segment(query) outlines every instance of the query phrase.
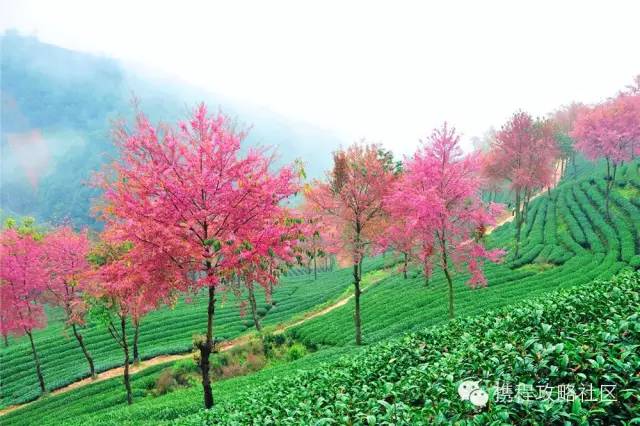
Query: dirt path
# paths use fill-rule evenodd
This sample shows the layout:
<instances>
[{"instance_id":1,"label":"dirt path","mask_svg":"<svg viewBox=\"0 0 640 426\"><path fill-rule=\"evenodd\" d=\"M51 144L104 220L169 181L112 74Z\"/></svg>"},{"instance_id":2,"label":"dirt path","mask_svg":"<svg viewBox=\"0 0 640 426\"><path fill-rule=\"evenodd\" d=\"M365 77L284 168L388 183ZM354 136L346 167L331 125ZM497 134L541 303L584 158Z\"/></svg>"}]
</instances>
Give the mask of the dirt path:
<instances>
[{"instance_id":1,"label":"dirt path","mask_svg":"<svg viewBox=\"0 0 640 426\"><path fill-rule=\"evenodd\" d=\"M301 319L283 323L278 325L274 331L274 334L279 334L289 329L302 324L312 319L325 315L334 310L345 305L354 297L352 293L327 306L319 310L312 310L307 312ZM61 394L91 384L96 383L123 375L124 367L116 367L98 374L95 380L89 377L75 382L63 387L53 390L47 394L51 396ZM131 365L129 369L131 375L159 364L191 358L192 352L170 355L162 355L145 360L136 365ZM223 343L218 347L218 351L226 351L234 347L247 343L255 334L247 334ZM15 410L26 406L40 399L37 399L28 403L13 405L0 410L0 416L4 415ZM363 291L380 281L383 277L371 282Z\"/></svg>"},{"instance_id":2,"label":"dirt path","mask_svg":"<svg viewBox=\"0 0 640 426\"><path fill-rule=\"evenodd\" d=\"M318 311L311 310L300 319L289 323L283 323L277 326L274 332L276 334L282 333L288 329L302 324L315 318L325 315L334 310L345 305L353 298L353 293L327 306ZM98 375L96 379L86 378L50 392L49 395L55 395L67 392L77 388L102 381L119 376L123 374L123 367L117 367L103 372ZM163 355L148 359L130 367L130 374L139 372L148 368L159 364L188 358L192 356L191 352L187 353L174 355ZM252 337L252 333L224 343L219 347L218 351L225 351L245 343ZM514 220L514 216L508 208L497 220L495 226L489 228L485 234L489 234L499 227ZM31 402L23 404L13 405L0 410L0 416L32 403ZM533 195L530 199L531 201L545 193L546 188ZM560 179L559 173L554 174L554 188ZM370 283L368 287L379 282L381 278Z\"/></svg>"}]
</instances>

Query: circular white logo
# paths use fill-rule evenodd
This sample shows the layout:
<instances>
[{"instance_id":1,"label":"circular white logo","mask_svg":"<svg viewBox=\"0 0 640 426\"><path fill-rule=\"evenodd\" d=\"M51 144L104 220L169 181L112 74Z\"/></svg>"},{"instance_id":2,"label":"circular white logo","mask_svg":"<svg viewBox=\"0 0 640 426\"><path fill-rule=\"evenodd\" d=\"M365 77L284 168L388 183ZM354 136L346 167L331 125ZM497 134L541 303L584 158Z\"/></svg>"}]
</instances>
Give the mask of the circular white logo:
<instances>
[{"instance_id":1,"label":"circular white logo","mask_svg":"<svg viewBox=\"0 0 640 426\"><path fill-rule=\"evenodd\" d=\"M485 407L488 401L489 397L488 393L484 390L480 388L478 381L466 380L459 384L458 391L459 395L462 400L466 400L471 402L475 406L479 408Z\"/></svg>"},{"instance_id":2,"label":"circular white logo","mask_svg":"<svg viewBox=\"0 0 640 426\"><path fill-rule=\"evenodd\" d=\"M479 389L479 382L475 381L464 381L459 385L458 390L458 392L462 400L469 400L470 394L474 391Z\"/></svg>"}]
</instances>

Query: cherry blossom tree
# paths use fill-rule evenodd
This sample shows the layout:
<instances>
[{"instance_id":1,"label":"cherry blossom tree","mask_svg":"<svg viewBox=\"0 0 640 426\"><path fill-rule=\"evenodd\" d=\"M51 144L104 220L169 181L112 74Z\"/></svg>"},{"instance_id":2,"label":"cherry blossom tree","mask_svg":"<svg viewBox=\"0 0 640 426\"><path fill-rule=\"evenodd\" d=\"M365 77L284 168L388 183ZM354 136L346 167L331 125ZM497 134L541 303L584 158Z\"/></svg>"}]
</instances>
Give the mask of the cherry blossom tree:
<instances>
[{"instance_id":1,"label":"cherry blossom tree","mask_svg":"<svg viewBox=\"0 0 640 426\"><path fill-rule=\"evenodd\" d=\"M382 251L389 249L393 249L402 256L401 270L404 279L408 279L408 264L414 260L418 238L416 236L416 231L412 224L407 220L407 216L401 211L397 211L399 204L394 196L399 195L401 190L399 187L391 195L387 200L387 208L392 218L386 226L384 231L376 243ZM425 283L428 283L428 275L425 275Z\"/></svg>"},{"instance_id":2,"label":"cherry blossom tree","mask_svg":"<svg viewBox=\"0 0 640 426\"><path fill-rule=\"evenodd\" d=\"M448 284L449 318L454 318L454 294L452 274L456 270L466 266L471 276L468 284L473 288L487 285L482 269L483 260L498 262L504 253L501 249L487 250L481 242L485 227L494 223L495 218L500 212L501 208L496 204L484 205L480 197L481 191L481 162L478 155L464 156L459 145L459 138L454 129L444 124L441 128L434 131L428 140L423 142L420 148L411 159L405 162L405 172L392 199L397 203L390 211L392 216L407 215L407 220L416 231L419 241L420 258L425 264L425 276L429 276L431 262L442 269Z\"/></svg>"},{"instance_id":3,"label":"cherry blossom tree","mask_svg":"<svg viewBox=\"0 0 640 426\"><path fill-rule=\"evenodd\" d=\"M534 120L527 113L518 112L502 128L497 134L489 152L484 177L492 179L502 179L510 182L510 188L514 195L515 228L516 228L514 257L518 256L520 245L521 229L527 215L529 202L531 198L536 192L552 185L555 171L555 162L559 155L556 144L552 122L547 120Z\"/></svg>"},{"instance_id":4,"label":"cherry blossom tree","mask_svg":"<svg viewBox=\"0 0 640 426\"><path fill-rule=\"evenodd\" d=\"M111 171L99 176L98 183L104 190L104 205L101 211L107 221L118 223L122 240L130 241L136 250L146 254L139 261L167 265L165 282L184 283L193 288L206 288L208 293L205 334L194 342L200 352L200 361L205 408L211 408L214 402L211 386L209 356L214 350L214 325L216 293L230 277L233 270L239 267L247 252L267 256L269 248L244 239L256 234L267 219L278 216L282 203L298 190L296 169L287 166L276 170L273 156L263 149L250 148L241 153L241 144L246 132L235 130L224 114L210 115L202 104L194 112L188 123L181 122L177 129L167 126L154 127L142 113L138 115L134 128L130 130L123 123L116 128L116 140L120 150L120 159L112 164ZM170 269L166 260L173 264Z\"/></svg>"},{"instance_id":5,"label":"cherry blossom tree","mask_svg":"<svg viewBox=\"0 0 640 426\"><path fill-rule=\"evenodd\" d=\"M628 93L623 92L615 98L593 107L582 109L578 115L571 136L577 140L576 148L592 161L603 158L606 162L606 186L605 199L607 216L609 213L609 203L610 193L615 180L617 168L620 163L633 159L640 151L640 94Z\"/></svg>"},{"instance_id":6,"label":"cherry blossom tree","mask_svg":"<svg viewBox=\"0 0 640 426\"><path fill-rule=\"evenodd\" d=\"M0 305L2 309L3 332L17 336L27 335L30 342L37 377L41 392L45 394L46 388L43 374L32 331L46 326L46 317L41 299L42 293L46 290L47 276L43 263L43 254L41 236L33 232L24 232L24 224L20 229L6 228L0 231Z\"/></svg>"},{"instance_id":7,"label":"cherry blossom tree","mask_svg":"<svg viewBox=\"0 0 640 426\"><path fill-rule=\"evenodd\" d=\"M266 221L258 231L250 236L244 236L243 240L251 245L244 253L238 267L234 268L231 273L236 280L237 285L232 288L239 299L243 296L243 291L246 290L253 321L257 331L262 329L259 318L255 294L255 288L256 284L264 290L267 301L271 300L274 285L278 284L278 279L282 271L289 265L293 264L296 259L296 250L302 235L302 220L283 209L282 216Z\"/></svg>"},{"instance_id":8,"label":"cherry blossom tree","mask_svg":"<svg viewBox=\"0 0 640 426\"><path fill-rule=\"evenodd\" d=\"M308 272L311 273L311 265L313 265L314 280L317 280L318 258L324 258L326 262L328 256L327 241L325 237L324 227L325 225L322 220L322 216L313 211L313 207L308 202L303 204L300 214L303 219L304 224L301 231L303 236L298 246L300 254L300 261L306 263Z\"/></svg>"},{"instance_id":9,"label":"cherry blossom tree","mask_svg":"<svg viewBox=\"0 0 640 426\"><path fill-rule=\"evenodd\" d=\"M92 320L105 326L111 336L123 350L124 360L123 380L126 391L128 405L133 402L130 380L129 366L131 362L129 340L127 336L127 319L136 329L142 317L162 304L174 304L177 296L176 289L181 288L179 284L172 281L175 277L166 263L151 264L145 260L148 252L128 242L119 240L119 233L112 229L107 228L102 235L101 242L91 249L90 258L95 267L87 276L87 291L90 296L89 309ZM161 256L155 260L162 260Z\"/></svg>"},{"instance_id":10,"label":"cherry blossom tree","mask_svg":"<svg viewBox=\"0 0 640 426\"><path fill-rule=\"evenodd\" d=\"M334 153L334 166L326 181L316 181L306 188L305 195L307 201L316 213L320 214L328 229L333 229L336 237L333 244L336 250L351 257L353 269L355 309L354 313L355 333L355 341L358 346L362 344L360 305L362 270L362 261L381 230L385 217L384 200L390 190L395 179L396 166L389 152L384 151L377 145L354 144L345 150L340 150Z\"/></svg>"},{"instance_id":11,"label":"cherry blossom tree","mask_svg":"<svg viewBox=\"0 0 640 426\"><path fill-rule=\"evenodd\" d=\"M70 326L88 364L91 377L96 377L93 359L87 348L79 328L84 325L84 317L86 306L83 297L83 275L87 272L89 265L87 258L90 246L87 231L78 233L69 227L65 226L56 229L46 235L44 239L44 265L48 274L47 289L48 300L54 305L61 307L66 316L66 325Z\"/></svg>"}]
</instances>

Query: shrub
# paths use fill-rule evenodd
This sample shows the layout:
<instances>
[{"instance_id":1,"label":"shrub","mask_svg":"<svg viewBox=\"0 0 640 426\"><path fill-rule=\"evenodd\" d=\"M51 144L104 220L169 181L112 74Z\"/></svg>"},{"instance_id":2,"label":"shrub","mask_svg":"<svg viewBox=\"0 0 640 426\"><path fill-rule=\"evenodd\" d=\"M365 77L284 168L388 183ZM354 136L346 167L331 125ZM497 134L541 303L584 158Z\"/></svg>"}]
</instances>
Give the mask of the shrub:
<instances>
[{"instance_id":1,"label":"shrub","mask_svg":"<svg viewBox=\"0 0 640 426\"><path fill-rule=\"evenodd\" d=\"M171 368L167 368L161 372L156 380L154 388L152 392L153 396L160 396L172 391L178 387L178 383L175 378L173 372Z\"/></svg>"},{"instance_id":2,"label":"shrub","mask_svg":"<svg viewBox=\"0 0 640 426\"><path fill-rule=\"evenodd\" d=\"M293 361L298 359L301 358L307 354L307 350L305 346L300 343L295 343L291 346L290 346L287 352L287 357L286 357L288 361Z\"/></svg>"},{"instance_id":3,"label":"shrub","mask_svg":"<svg viewBox=\"0 0 640 426\"><path fill-rule=\"evenodd\" d=\"M195 363L193 359L182 359L184 360L179 360L175 362L172 368L175 375L187 375L199 372L199 366Z\"/></svg>"}]
</instances>

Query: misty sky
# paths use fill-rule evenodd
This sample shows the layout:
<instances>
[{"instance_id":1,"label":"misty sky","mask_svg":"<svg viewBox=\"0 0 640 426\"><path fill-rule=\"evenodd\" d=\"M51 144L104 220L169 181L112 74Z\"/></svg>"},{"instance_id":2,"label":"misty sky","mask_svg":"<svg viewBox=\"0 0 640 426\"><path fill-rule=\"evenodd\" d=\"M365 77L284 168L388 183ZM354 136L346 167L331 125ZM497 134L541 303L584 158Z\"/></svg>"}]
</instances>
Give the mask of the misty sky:
<instances>
[{"instance_id":1,"label":"misty sky","mask_svg":"<svg viewBox=\"0 0 640 426\"><path fill-rule=\"evenodd\" d=\"M400 153L408 153L435 126L447 119L468 138L482 133L491 126L498 127L518 108L539 116L572 101L594 102L615 94L640 73L640 1L480 1L416 2L294 1L218 2L170 1L56 1L0 0L0 30L11 28L67 48L104 54L173 76L237 100L266 107L285 116L333 130L347 141L363 138L382 143Z\"/></svg>"}]
</instances>

